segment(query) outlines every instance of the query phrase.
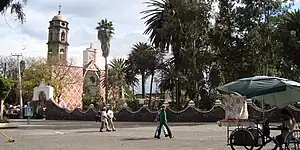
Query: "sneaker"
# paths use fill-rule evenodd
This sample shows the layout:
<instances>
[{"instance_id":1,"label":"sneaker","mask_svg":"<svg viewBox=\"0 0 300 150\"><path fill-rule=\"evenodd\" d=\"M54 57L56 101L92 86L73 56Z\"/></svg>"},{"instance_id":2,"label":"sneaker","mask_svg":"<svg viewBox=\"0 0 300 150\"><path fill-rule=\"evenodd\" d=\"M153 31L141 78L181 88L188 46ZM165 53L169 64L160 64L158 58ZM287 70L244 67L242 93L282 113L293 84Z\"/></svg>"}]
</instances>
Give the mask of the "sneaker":
<instances>
[{"instance_id":1,"label":"sneaker","mask_svg":"<svg viewBox=\"0 0 300 150\"><path fill-rule=\"evenodd\" d=\"M161 138L157 136L156 138L159 139Z\"/></svg>"},{"instance_id":2,"label":"sneaker","mask_svg":"<svg viewBox=\"0 0 300 150\"><path fill-rule=\"evenodd\" d=\"M112 131L116 131L114 128Z\"/></svg>"},{"instance_id":3,"label":"sneaker","mask_svg":"<svg viewBox=\"0 0 300 150\"><path fill-rule=\"evenodd\" d=\"M168 137L170 138L170 139L175 137L172 135Z\"/></svg>"},{"instance_id":4,"label":"sneaker","mask_svg":"<svg viewBox=\"0 0 300 150\"><path fill-rule=\"evenodd\" d=\"M169 135L165 135L165 137L169 137Z\"/></svg>"},{"instance_id":5,"label":"sneaker","mask_svg":"<svg viewBox=\"0 0 300 150\"><path fill-rule=\"evenodd\" d=\"M103 132L101 129L99 132Z\"/></svg>"},{"instance_id":6,"label":"sneaker","mask_svg":"<svg viewBox=\"0 0 300 150\"><path fill-rule=\"evenodd\" d=\"M157 135L154 135L154 138L157 138Z\"/></svg>"},{"instance_id":7,"label":"sneaker","mask_svg":"<svg viewBox=\"0 0 300 150\"><path fill-rule=\"evenodd\" d=\"M106 130L107 132L111 132L111 130Z\"/></svg>"}]
</instances>

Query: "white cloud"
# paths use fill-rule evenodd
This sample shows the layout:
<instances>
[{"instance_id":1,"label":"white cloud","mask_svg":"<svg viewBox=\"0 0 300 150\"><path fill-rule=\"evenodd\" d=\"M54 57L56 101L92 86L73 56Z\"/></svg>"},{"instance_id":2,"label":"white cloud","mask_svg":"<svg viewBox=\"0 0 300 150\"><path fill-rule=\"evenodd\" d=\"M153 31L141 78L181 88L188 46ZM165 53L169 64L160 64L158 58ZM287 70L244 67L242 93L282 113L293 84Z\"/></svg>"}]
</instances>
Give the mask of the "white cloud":
<instances>
[{"instance_id":1,"label":"white cloud","mask_svg":"<svg viewBox=\"0 0 300 150\"><path fill-rule=\"evenodd\" d=\"M140 20L141 16L140 12L146 7L140 0L129 1L119 0L88 0L84 1L80 0L55 0L49 1L31 0L25 8L26 18L26 23L22 25L14 20L14 18L9 14L4 15L2 20L0 20L0 44L1 46L0 55L9 55L12 53L23 53L24 56L29 56L46 57L47 49L47 38L49 22L56 13L57 15L58 5L62 5L62 14L65 15L70 24L69 42L70 44L68 54L69 58L75 58L77 65L82 65L82 52L88 47L90 42L93 42L95 47L99 49L98 58L98 64L102 69L104 66L104 61L101 55L100 45L97 39L95 28L99 20L106 18L113 21L115 28L115 34L111 43L111 51L109 60L115 57L126 57L130 51L132 44L141 41L146 41L147 37L143 35L144 27L143 20ZM26 49L22 51L22 47L26 47Z\"/></svg>"},{"instance_id":2,"label":"white cloud","mask_svg":"<svg viewBox=\"0 0 300 150\"><path fill-rule=\"evenodd\" d=\"M62 5L62 13L67 19L70 24L69 41L70 45L68 51L68 57L75 60L76 65L82 66L83 58L83 50L89 47L89 43L93 43L94 47L98 49L97 65L101 68L104 68L104 59L101 55L100 45L97 39L97 34L95 29L97 22L104 18L106 18L113 21L115 29L115 34L111 42L111 50L110 55L108 58L109 61L116 57L126 58L130 51L132 44L139 42L145 42L148 38L143 33L145 28L144 21L140 19L143 16L139 13L147 7L145 6L141 0L124 1L125 0L88 0L84 1L80 0L53 0L49 1L41 0L30 0L25 8L26 17L26 21L23 25L18 22L8 13L4 14L2 21L0 18L0 44L1 46L0 55L4 55L8 56L14 53L21 53L26 57L46 57L47 51L47 39L49 22L53 16L57 14L58 9L58 5ZM25 50L21 50L25 47Z\"/></svg>"}]
</instances>

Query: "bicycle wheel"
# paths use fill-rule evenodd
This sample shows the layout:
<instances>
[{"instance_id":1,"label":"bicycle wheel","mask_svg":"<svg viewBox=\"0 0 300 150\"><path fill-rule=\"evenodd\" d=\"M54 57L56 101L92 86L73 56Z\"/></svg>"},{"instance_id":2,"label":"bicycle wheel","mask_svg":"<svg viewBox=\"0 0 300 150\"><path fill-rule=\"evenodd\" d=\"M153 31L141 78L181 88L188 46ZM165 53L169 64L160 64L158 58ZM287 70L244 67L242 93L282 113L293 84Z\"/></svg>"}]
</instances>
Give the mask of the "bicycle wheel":
<instances>
[{"instance_id":1,"label":"bicycle wheel","mask_svg":"<svg viewBox=\"0 0 300 150\"><path fill-rule=\"evenodd\" d=\"M284 141L285 145L285 149L290 150L300 150L300 130L295 130L293 131L287 135Z\"/></svg>"},{"instance_id":2,"label":"bicycle wheel","mask_svg":"<svg viewBox=\"0 0 300 150\"><path fill-rule=\"evenodd\" d=\"M246 148L248 150L253 150L254 145L255 143L253 135L247 129L239 128L240 129L235 129L230 135L229 144L232 150L238 150L240 148ZM248 147L245 147L246 146Z\"/></svg>"},{"instance_id":3,"label":"bicycle wheel","mask_svg":"<svg viewBox=\"0 0 300 150\"><path fill-rule=\"evenodd\" d=\"M279 143L278 142L275 138L271 137L268 137L263 147L267 147L267 149L271 149L274 150L278 148L279 147Z\"/></svg>"},{"instance_id":4,"label":"bicycle wheel","mask_svg":"<svg viewBox=\"0 0 300 150\"><path fill-rule=\"evenodd\" d=\"M264 137L262 132L261 129L254 127L247 127L249 128L245 128L253 135L255 143L253 147L253 150L258 150L262 149L264 142ZM246 146L244 147L248 150L252 147Z\"/></svg>"}]
</instances>

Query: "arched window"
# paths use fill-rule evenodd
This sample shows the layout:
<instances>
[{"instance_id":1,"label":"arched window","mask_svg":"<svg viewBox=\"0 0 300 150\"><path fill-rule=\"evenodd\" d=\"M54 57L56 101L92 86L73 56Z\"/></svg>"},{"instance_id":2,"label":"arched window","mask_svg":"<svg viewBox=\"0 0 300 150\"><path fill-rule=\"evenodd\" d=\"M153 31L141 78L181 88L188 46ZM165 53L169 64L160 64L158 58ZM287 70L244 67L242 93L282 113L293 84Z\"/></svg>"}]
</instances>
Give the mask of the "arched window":
<instances>
[{"instance_id":1,"label":"arched window","mask_svg":"<svg viewBox=\"0 0 300 150\"><path fill-rule=\"evenodd\" d=\"M66 36L65 32L62 32L61 35L61 41L65 41Z\"/></svg>"},{"instance_id":2,"label":"arched window","mask_svg":"<svg viewBox=\"0 0 300 150\"><path fill-rule=\"evenodd\" d=\"M64 53L64 49L60 49L60 54L63 55Z\"/></svg>"}]
</instances>

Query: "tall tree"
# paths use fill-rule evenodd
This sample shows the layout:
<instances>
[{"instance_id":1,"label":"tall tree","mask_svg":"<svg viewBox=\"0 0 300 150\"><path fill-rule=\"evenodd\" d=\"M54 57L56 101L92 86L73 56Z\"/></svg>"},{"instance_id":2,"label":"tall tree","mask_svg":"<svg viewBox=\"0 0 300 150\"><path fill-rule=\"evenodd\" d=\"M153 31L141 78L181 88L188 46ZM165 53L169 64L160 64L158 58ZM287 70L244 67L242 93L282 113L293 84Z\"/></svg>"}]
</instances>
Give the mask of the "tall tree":
<instances>
[{"instance_id":1,"label":"tall tree","mask_svg":"<svg viewBox=\"0 0 300 150\"><path fill-rule=\"evenodd\" d=\"M180 100L181 94L181 85L179 79L182 75L182 71L184 68L182 64L183 58L183 51L186 47L187 41L192 39L186 38L186 33L190 31L190 30L195 31L194 28L198 26L201 27L206 28L207 22L210 18L209 13L211 9L211 2L194 0L187 1L183 0L164 0L160 1L152 0L148 0L150 1L145 3L148 4L149 9L141 12L146 15L142 18L147 19L145 23L147 27L144 33L149 35L151 43L157 48L159 48L164 51L172 50L174 67L176 74L176 99L177 107L179 108L181 104ZM203 24L194 24L195 20L200 20L206 22ZM190 27L190 24L195 25ZM201 30L200 32L206 30Z\"/></svg>"},{"instance_id":2,"label":"tall tree","mask_svg":"<svg viewBox=\"0 0 300 150\"><path fill-rule=\"evenodd\" d=\"M126 65L125 69L126 75L125 74L126 78L125 77L126 81L126 84L132 88L132 93L134 96L135 92L134 89L137 85L139 81L137 77L136 78L137 73L135 67L136 69L136 66L132 60L131 59L133 58L129 58L125 60L125 65Z\"/></svg>"},{"instance_id":3,"label":"tall tree","mask_svg":"<svg viewBox=\"0 0 300 150\"><path fill-rule=\"evenodd\" d=\"M107 57L109 56L110 48L110 42L114 33L114 27L112 21L108 21L107 19L102 19L99 23L98 21L98 26L96 27L98 40L100 41L101 45L102 55L105 59L105 80L106 78L105 85L105 100L109 99L108 98L108 68Z\"/></svg>"},{"instance_id":4,"label":"tall tree","mask_svg":"<svg viewBox=\"0 0 300 150\"><path fill-rule=\"evenodd\" d=\"M23 9L26 4L27 4L27 0L1 0L0 3L0 12L3 13L9 9L11 13L11 14L16 15L17 19L21 21L21 23L24 23L25 19L25 14Z\"/></svg>"},{"instance_id":5,"label":"tall tree","mask_svg":"<svg viewBox=\"0 0 300 150\"><path fill-rule=\"evenodd\" d=\"M116 98L122 98L124 93L128 87L127 88L126 79L126 73L125 71L126 67L125 63L125 59L119 58L114 58L114 59L110 61L109 67L109 71L108 82L110 91L113 91L112 96Z\"/></svg>"},{"instance_id":6,"label":"tall tree","mask_svg":"<svg viewBox=\"0 0 300 150\"><path fill-rule=\"evenodd\" d=\"M278 52L281 57L280 65L280 69L284 77L292 79L298 81L300 81L300 75L299 77L300 69L300 62L298 58L300 55L299 50L300 52L300 26L299 28L300 20L299 22L300 16L300 10L295 10L292 12L287 12L280 16L278 16L277 23L278 21L277 32L274 32L277 40L280 45Z\"/></svg>"},{"instance_id":7,"label":"tall tree","mask_svg":"<svg viewBox=\"0 0 300 150\"><path fill-rule=\"evenodd\" d=\"M132 67L135 73L141 75L142 89L142 97L145 98L146 98L146 94L145 89L146 80L149 74L149 71L148 62L152 56L152 53L153 47L147 43L139 42L133 45L131 53L129 55L128 59L132 65Z\"/></svg>"},{"instance_id":8,"label":"tall tree","mask_svg":"<svg viewBox=\"0 0 300 150\"><path fill-rule=\"evenodd\" d=\"M148 61L148 69L151 76L150 85L150 91L149 96L150 94L149 101L149 106L151 106L152 102L152 96L153 84L156 70L157 71L161 66L160 62L161 63L164 56L164 53L161 53L160 50L154 48L148 49L148 53L150 54L146 54L149 56Z\"/></svg>"},{"instance_id":9,"label":"tall tree","mask_svg":"<svg viewBox=\"0 0 300 150\"><path fill-rule=\"evenodd\" d=\"M176 73L177 74L176 87L176 99L177 107L180 107L180 96L181 98L180 85L178 79L180 71L181 56L180 53L182 46L181 40L182 26L182 19L185 17L182 11L186 8L184 2L186 1L178 0L163 0L161 1L151 0L145 3L148 5L149 9L142 12L140 12L146 15L141 19L147 19L145 23L147 27L144 33L145 34L149 35L150 40L156 48L159 48L164 51L168 51L170 47L173 53Z\"/></svg>"}]
</instances>

